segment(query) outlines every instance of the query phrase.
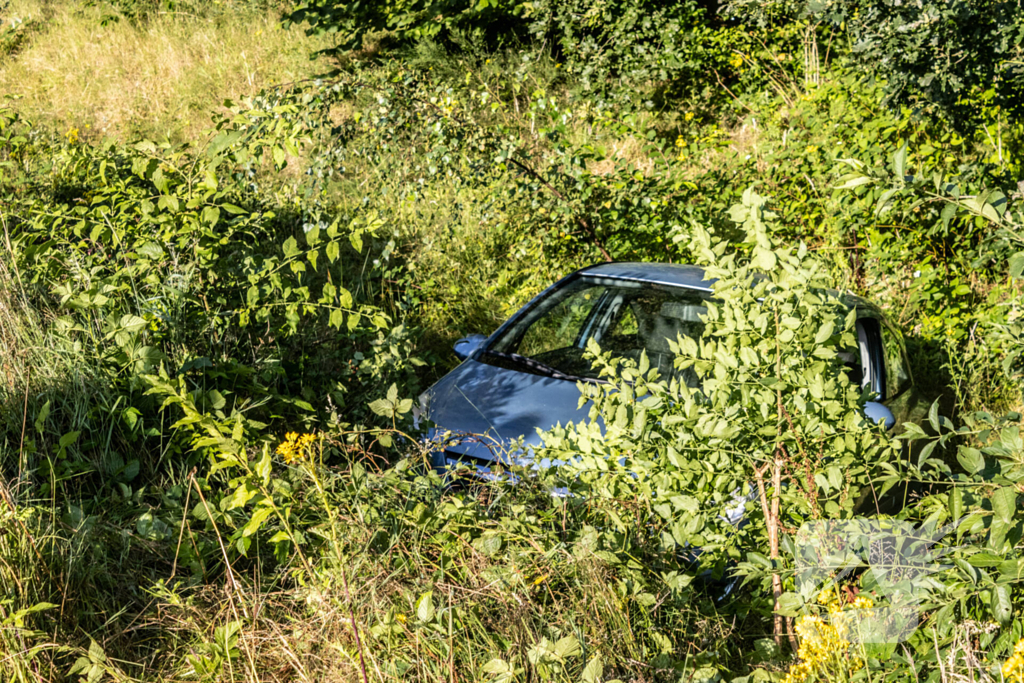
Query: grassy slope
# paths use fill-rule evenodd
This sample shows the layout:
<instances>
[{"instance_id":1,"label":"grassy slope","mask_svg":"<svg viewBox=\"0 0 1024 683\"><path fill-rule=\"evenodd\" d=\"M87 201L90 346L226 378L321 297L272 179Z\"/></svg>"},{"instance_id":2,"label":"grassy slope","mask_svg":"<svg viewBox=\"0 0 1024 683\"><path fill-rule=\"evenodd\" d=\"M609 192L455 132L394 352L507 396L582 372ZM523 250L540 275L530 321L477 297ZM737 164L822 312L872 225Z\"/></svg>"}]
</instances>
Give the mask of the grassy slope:
<instances>
[{"instance_id":1,"label":"grassy slope","mask_svg":"<svg viewBox=\"0 0 1024 683\"><path fill-rule=\"evenodd\" d=\"M177 567L178 579L186 575L172 543L150 543L134 535L133 516L143 495L99 501L106 515L72 533L73 509L52 517L26 516L24 530L0 536L0 558L17 568L19 605L71 596L59 609L82 617L62 619L67 628L51 639L63 647L28 657L24 638L8 628L0 633L0 660L11 654L25 662L13 670L16 679L43 680L66 671L96 636L108 654L128 661L108 661L105 674L111 679L170 680L196 677L198 657L215 657L216 629L238 618L247 623L237 643L240 653L223 675L234 680L360 680L359 654L349 626L338 572L326 570L317 586L295 587L290 580L262 577L259 566L237 567L240 586L163 587L161 583ZM164 14L139 27L124 21L101 26L102 9L22 0L8 8L7 16L34 17L38 22L14 54L0 58L0 90L23 97L17 105L27 116L62 133L76 128L82 138L170 137L189 141L207 126L209 113L222 99L251 96L267 85L308 77L325 66L306 57L324 43L276 27L275 15L238 11L203 20ZM467 634L461 646L476 666L507 648L525 661L528 649L555 626L587 635L596 649L644 660L658 643L646 642L660 625L694 654L722 647L734 626L718 616L680 611L657 624L631 623L623 588L599 566L573 560L564 549L541 553L529 538L511 565L489 560L455 536L447 539L449 592L434 596L439 608L457 602L472 617L454 627ZM423 207L409 207L409 225L422 232L411 242L420 251L412 258L425 275L437 278L426 322L436 334L470 320L485 329L506 315L495 307L525 296L513 283L493 282L495 271L506 277L517 268L493 261L480 234L479 205L460 213L446 205L423 217ZM403 575L381 570L372 552L352 553L350 571L367 579L353 587L358 608L399 634L389 657L411 661L421 680L452 680L451 621L412 627L418 599L438 571L437 546L429 539L389 546L387 553L409 559ZM82 360L66 349L46 346L57 342L16 297L15 276L0 269L0 369L13 395L23 383L20 373L27 366L75 386L88 387ZM741 156L778 143L778 139L740 122L723 154ZM351 511L342 513L352 548L379 549L378 527ZM62 568L59 576L48 578L34 551L35 539L48 539L49 566ZM164 484L169 497L177 484L176 502L193 493L183 477ZM387 657L369 658L370 678L388 680L378 667ZM616 151L636 161L635 141L624 140ZM714 155L692 160L695 174L718 158ZM488 292L472 291L488 281Z\"/></svg>"},{"instance_id":2,"label":"grassy slope","mask_svg":"<svg viewBox=\"0 0 1024 683\"><path fill-rule=\"evenodd\" d=\"M28 118L64 132L75 128L83 139L150 137L187 141L209 126L210 110L224 100L252 97L266 86L308 78L326 67L322 61L311 60L309 55L328 44L324 40L306 37L301 31L281 29L277 13L227 8L201 18L164 12L138 25L125 20L101 23L109 11L101 5L87 8L76 2L51 3L40 0L16 0L2 16L5 21L22 20L27 37L12 56L0 57L0 92L19 98L18 107Z\"/></svg>"}]
</instances>

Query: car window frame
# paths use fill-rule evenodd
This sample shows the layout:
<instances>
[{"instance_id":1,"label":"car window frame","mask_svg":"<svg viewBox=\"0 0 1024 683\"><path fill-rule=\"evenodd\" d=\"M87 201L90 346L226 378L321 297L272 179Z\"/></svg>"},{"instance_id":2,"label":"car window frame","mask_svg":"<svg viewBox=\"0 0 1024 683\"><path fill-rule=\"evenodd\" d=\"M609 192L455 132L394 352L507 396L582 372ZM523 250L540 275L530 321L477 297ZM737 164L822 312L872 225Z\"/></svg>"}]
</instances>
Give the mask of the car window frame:
<instances>
[{"instance_id":1,"label":"car window frame","mask_svg":"<svg viewBox=\"0 0 1024 683\"><path fill-rule=\"evenodd\" d=\"M887 370L884 345L881 335L881 330L885 323L884 319L874 311L857 307L857 326L858 348L863 362L867 355L867 365L863 368L865 381L876 396L876 400L883 402L889 399L887 392Z\"/></svg>"},{"instance_id":2,"label":"car window frame","mask_svg":"<svg viewBox=\"0 0 1024 683\"><path fill-rule=\"evenodd\" d=\"M539 293L519 311L496 329L474 354L473 358L479 359L481 353L493 349L494 344L511 328L542 305L550 297L579 279L591 279L599 283L631 282L659 289L681 290L705 301L713 300L712 289L702 288L632 278L600 275L577 271L563 278ZM859 303L848 303L849 308L856 311L857 319L858 352L862 354L860 329L862 322L868 321L864 327L868 364L865 370L865 377L875 395L875 400L884 402L902 395L905 390L899 392L892 397L888 396L887 377L887 364L884 344L881 336L883 327L892 327L880 312ZM586 331L595 323L595 316L608 316L607 292L595 304L582 327L575 344L580 343ZM908 388L914 386L902 338L898 333L902 356L909 377ZM605 381L585 377L586 382L605 383ZM617 318L621 311L613 311L612 315Z\"/></svg>"},{"instance_id":3,"label":"car window frame","mask_svg":"<svg viewBox=\"0 0 1024 683\"><path fill-rule=\"evenodd\" d=\"M639 278L611 277L578 271L557 282L540 293L518 312L496 329L471 357L478 362L488 362L480 360L489 351L495 351L494 346L508 333L525 318L529 316L544 304L549 298L557 295L559 291L571 286L578 280L590 280L597 284L605 285L610 288L622 287L623 283L629 283L658 290L678 291L704 301L710 301L713 297L710 288L700 288L683 285L652 281ZM613 326L621 312L621 306L613 312L609 310L617 296L604 292L594 305L581 327L573 345L582 349L581 343L593 326L607 323L606 328ZM591 378L579 378L586 382L606 383L606 380ZM526 329L513 340L516 347L521 343ZM559 304L555 302L551 309ZM609 315L613 318L610 322Z\"/></svg>"}]
</instances>

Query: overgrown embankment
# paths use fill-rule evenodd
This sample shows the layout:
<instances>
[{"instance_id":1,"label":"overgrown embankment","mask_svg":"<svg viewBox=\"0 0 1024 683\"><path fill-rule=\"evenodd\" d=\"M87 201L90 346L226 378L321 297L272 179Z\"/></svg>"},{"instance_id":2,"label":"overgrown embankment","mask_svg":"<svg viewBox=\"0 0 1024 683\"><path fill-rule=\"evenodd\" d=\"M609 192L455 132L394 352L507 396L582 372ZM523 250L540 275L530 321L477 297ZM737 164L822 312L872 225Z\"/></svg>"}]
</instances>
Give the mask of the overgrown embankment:
<instances>
[{"instance_id":1,"label":"overgrown embankment","mask_svg":"<svg viewBox=\"0 0 1024 683\"><path fill-rule=\"evenodd\" d=\"M1021 680L1020 540L1022 303L1021 124L1015 106L1021 25L1005 3L966 8L957 22L927 22L913 12L953 12L942 2L889 11L884 1L820 7L735 2L717 11L695 2L415 3L393 7L334 3L24 2L0 6L0 107L0 583L0 672L13 680L737 680ZM579 465L514 487L476 484L446 489L425 464L413 411L417 394L456 362L449 345L467 332L489 332L561 274L604 259L700 263L720 275L722 307L698 344L680 346L677 361L707 382L702 393L662 381L647 368L596 356L611 385L590 397L609 430L605 438L580 425L547 434L547 448ZM836 359L851 330L821 287L850 290L879 302L906 339L916 384L936 403L922 425L884 436L861 420L864 401ZM858 570L833 587L800 592L801 527L838 524L865 542L906 543L932 564L901 589L857 558ZM841 621L899 612L909 595L921 625L896 643L860 643ZM899 515L876 528L853 503L895 491L910 492ZM749 523L737 532L718 517L745 490ZM940 525L956 522L956 533L919 547ZM552 485L577 487L574 498L551 499ZM952 30L975 25L990 41Z\"/></svg>"}]
</instances>

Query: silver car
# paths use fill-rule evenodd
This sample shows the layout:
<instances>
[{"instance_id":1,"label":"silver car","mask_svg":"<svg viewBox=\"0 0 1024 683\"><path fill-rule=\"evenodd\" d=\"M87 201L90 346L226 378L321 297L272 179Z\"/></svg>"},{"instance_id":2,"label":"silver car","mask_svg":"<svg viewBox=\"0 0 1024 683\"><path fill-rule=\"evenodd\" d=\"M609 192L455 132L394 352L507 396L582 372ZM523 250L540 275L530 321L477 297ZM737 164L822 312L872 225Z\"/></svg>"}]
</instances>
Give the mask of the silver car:
<instances>
[{"instance_id":1,"label":"silver car","mask_svg":"<svg viewBox=\"0 0 1024 683\"><path fill-rule=\"evenodd\" d=\"M475 467L480 476L489 477L493 464L527 464L537 468L560 464L534 460L532 450L541 444L538 431L587 419L588 406L578 407L580 395L577 382L601 382L584 353L591 338L620 357L638 359L643 351L665 377L673 376L694 386L698 378L689 370L677 371L668 341L681 336L700 337L712 283L700 267L657 263L605 263L581 269L547 288L489 336L471 335L456 342L455 353L464 361L421 396L422 415L437 425L430 436L448 433L462 436L434 452L433 465L442 469L460 462ZM914 387L901 335L890 325L877 307L858 297L844 295L843 302L857 311L858 348L844 356L851 379L871 388L877 398L866 406L867 416L890 427L918 416L921 404Z\"/></svg>"}]
</instances>

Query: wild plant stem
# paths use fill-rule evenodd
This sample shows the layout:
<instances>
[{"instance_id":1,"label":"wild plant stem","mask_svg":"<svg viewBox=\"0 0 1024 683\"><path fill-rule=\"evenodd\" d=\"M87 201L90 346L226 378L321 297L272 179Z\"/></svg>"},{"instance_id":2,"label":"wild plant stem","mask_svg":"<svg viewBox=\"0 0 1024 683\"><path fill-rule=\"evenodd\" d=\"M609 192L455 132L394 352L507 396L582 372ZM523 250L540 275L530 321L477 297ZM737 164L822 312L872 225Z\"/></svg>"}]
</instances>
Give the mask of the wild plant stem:
<instances>
[{"instance_id":1,"label":"wild plant stem","mask_svg":"<svg viewBox=\"0 0 1024 683\"><path fill-rule=\"evenodd\" d=\"M327 514L336 561L337 570L341 573L346 599L349 605L352 626L357 647L363 683L368 683L368 676L354 603L352 599L347 578L347 574L343 565L339 542L337 537L336 522L336 513L328 499L324 488L317 472L317 464L313 463L312 458L308 464L308 470L320 496L322 503Z\"/></svg>"}]
</instances>

